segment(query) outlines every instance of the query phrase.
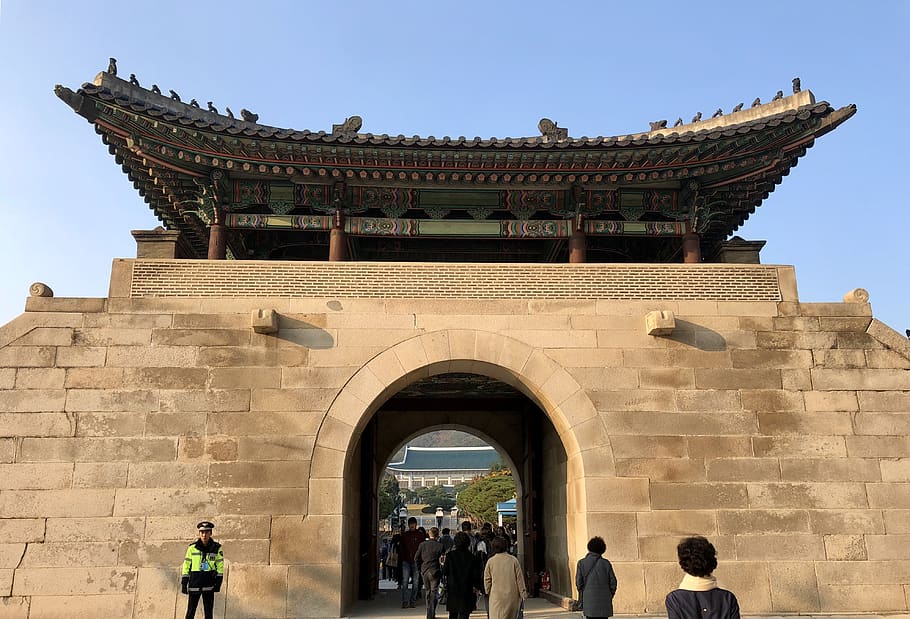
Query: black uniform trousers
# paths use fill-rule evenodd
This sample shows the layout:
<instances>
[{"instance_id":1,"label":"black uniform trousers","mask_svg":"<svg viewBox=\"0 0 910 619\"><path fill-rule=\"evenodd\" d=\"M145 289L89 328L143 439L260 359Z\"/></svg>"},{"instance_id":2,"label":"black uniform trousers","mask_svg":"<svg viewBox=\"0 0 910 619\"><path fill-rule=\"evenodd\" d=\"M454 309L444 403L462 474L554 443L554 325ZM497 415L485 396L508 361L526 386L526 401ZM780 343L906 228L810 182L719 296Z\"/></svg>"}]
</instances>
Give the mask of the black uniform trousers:
<instances>
[{"instance_id":1,"label":"black uniform trousers","mask_svg":"<svg viewBox=\"0 0 910 619\"><path fill-rule=\"evenodd\" d=\"M204 611L204 619L213 619L214 599L214 591L207 591L205 592L196 593L192 592L188 593L188 603L186 615L186 619L194 619L200 597L202 598Z\"/></svg>"}]
</instances>

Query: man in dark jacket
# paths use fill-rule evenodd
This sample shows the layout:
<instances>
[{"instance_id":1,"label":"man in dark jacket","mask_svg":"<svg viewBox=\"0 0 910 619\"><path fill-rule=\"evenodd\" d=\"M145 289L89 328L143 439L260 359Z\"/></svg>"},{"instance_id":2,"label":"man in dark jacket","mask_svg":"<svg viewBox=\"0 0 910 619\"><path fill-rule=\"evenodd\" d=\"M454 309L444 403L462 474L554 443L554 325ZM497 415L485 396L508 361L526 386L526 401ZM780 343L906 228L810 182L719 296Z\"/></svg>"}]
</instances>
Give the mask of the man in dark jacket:
<instances>
[{"instance_id":1,"label":"man in dark jacket","mask_svg":"<svg viewBox=\"0 0 910 619\"><path fill-rule=\"evenodd\" d=\"M212 531L215 525L207 520L197 524L199 538L187 548L182 570L181 589L184 594L188 595L188 604L185 619L194 619L200 597L202 598L205 619L213 619L214 599L214 593L219 591L223 580L224 564L222 545L212 539Z\"/></svg>"},{"instance_id":2,"label":"man in dark jacket","mask_svg":"<svg viewBox=\"0 0 910 619\"><path fill-rule=\"evenodd\" d=\"M416 568L415 555L419 546L425 539L424 535L417 529L417 519L411 516L408 520L408 530L401 534L399 546L399 563L401 567L401 598L402 608L415 608L418 591L419 573ZM409 580L412 584L409 592L408 585Z\"/></svg>"},{"instance_id":3,"label":"man in dark jacket","mask_svg":"<svg viewBox=\"0 0 910 619\"><path fill-rule=\"evenodd\" d=\"M427 619L434 619L437 603L436 593L442 576L441 570L440 559L445 550L443 545L439 540L439 531L438 527L433 527L428 531L429 539L420 544L415 554L415 562L422 579L426 596Z\"/></svg>"}]
</instances>

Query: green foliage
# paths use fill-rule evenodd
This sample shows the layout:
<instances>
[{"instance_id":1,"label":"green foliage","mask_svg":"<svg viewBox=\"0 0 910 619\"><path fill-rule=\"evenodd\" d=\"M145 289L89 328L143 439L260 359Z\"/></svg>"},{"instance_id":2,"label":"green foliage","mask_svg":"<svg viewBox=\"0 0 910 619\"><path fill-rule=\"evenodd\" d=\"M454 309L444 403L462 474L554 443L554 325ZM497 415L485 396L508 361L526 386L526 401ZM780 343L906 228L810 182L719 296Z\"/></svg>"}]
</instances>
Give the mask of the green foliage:
<instances>
[{"instance_id":1,"label":"green foliage","mask_svg":"<svg viewBox=\"0 0 910 619\"><path fill-rule=\"evenodd\" d=\"M379 501L379 509L378 514L380 518L387 518L396 508L396 501L400 491L398 481L393 475L386 473L379 485L378 495Z\"/></svg>"},{"instance_id":2,"label":"green foliage","mask_svg":"<svg viewBox=\"0 0 910 619\"><path fill-rule=\"evenodd\" d=\"M515 496L516 492L516 487L510 470L506 469L477 479L458 493L457 499L459 514L467 517L473 520L493 523L497 521L496 503L505 501Z\"/></svg>"},{"instance_id":3,"label":"green foliage","mask_svg":"<svg viewBox=\"0 0 910 619\"><path fill-rule=\"evenodd\" d=\"M427 505L434 512L437 507L441 507L445 510L449 510L455 505L455 501L450 491L441 485L430 487L416 489L417 498L419 502Z\"/></svg>"}]
</instances>

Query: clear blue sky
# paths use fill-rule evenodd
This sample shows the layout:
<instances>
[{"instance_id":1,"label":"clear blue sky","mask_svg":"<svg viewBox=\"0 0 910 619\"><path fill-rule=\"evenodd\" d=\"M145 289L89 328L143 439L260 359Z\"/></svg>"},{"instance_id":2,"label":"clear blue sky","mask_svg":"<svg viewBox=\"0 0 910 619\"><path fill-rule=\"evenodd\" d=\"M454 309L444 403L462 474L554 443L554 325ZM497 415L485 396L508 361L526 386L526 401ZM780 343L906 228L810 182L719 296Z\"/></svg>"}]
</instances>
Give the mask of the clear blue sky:
<instances>
[{"instance_id":1,"label":"clear blue sky","mask_svg":"<svg viewBox=\"0 0 910 619\"><path fill-rule=\"evenodd\" d=\"M106 297L111 259L136 256L130 231L159 225L91 127L52 94L56 82L76 89L117 57L121 77L135 72L142 84L175 90L184 98L255 111L265 125L325 131L352 114L363 116L363 132L496 137L536 136L538 119L548 116L575 136L618 135L648 129L648 121L690 117L789 90L792 77L835 107L857 103L857 115L817 144L737 233L747 239L766 239L763 263L796 265L801 301L838 301L852 287L868 288L875 316L901 332L910 325L908 278L907 115L910 2L797 2L568 2L560 3L472 1L358 2L131 2L3 0L0 9L0 207L4 231L0 252L0 325L20 314L31 282L47 282L58 296Z\"/></svg>"}]
</instances>

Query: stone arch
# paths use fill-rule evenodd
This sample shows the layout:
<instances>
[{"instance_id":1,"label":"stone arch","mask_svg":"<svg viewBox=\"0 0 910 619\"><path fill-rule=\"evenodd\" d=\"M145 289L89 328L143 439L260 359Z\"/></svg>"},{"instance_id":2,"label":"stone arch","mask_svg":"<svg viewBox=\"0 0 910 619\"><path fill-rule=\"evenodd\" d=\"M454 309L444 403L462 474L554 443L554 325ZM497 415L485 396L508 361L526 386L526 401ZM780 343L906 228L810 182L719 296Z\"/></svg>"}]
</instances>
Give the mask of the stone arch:
<instances>
[{"instance_id":1,"label":"stone arch","mask_svg":"<svg viewBox=\"0 0 910 619\"><path fill-rule=\"evenodd\" d=\"M586 472L601 476L614 475L612 451L604 424L587 394L570 374L543 351L518 340L492 332L451 329L425 333L401 342L380 353L360 368L342 388L332 403L317 433L310 473L307 516L343 518L347 510L344 479L348 474L354 448L361 433L376 411L394 394L415 381L441 373L464 372L484 375L513 386L538 406L552 423L565 450L567 461L567 485L568 547L570 554L582 556L587 539L586 499L588 482ZM343 566L343 541L339 539L331 554Z\"/></svg>"}]
</instances>

